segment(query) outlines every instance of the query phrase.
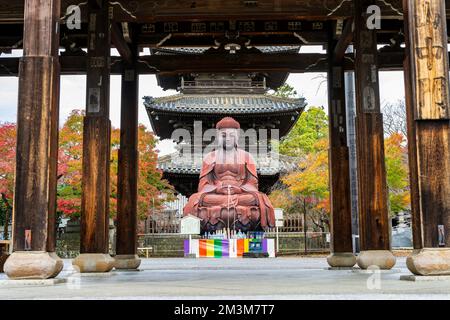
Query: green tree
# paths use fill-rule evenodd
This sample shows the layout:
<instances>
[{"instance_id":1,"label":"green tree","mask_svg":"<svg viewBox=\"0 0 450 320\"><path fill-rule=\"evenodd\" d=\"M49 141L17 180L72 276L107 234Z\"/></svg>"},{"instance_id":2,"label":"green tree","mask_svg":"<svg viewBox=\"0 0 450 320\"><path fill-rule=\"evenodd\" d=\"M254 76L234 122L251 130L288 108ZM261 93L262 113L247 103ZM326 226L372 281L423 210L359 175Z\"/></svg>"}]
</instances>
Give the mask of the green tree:
<instances>
[{"instance_id":1,"label":"green tree","mask_svg":"<svg viewBox=\"0 0 450 320\"><path fill-rule=\"evenodd\" d=\"M405 138L402 134L397 132L392 134L385 139L385 160L387 177L387 181L389 193L389 212L391 216L395 215L402 211L410 209L410 196L409 187L407 151L404 144Z\"/></svg>"},{"instance_id":2,"label":"green tree","mask_svg":"<svg viewBox=\"0 0 450 320\"><path fill-rule=\"evenodd\" d=\"M323 108L319 107L311 107L304 111L286 138L280 142L279 149L281 154L293 157L298 160L298 169L285 175L281 179L281 187L277 191L271 193L270 198L276 207L283 208L287 214L298 214L302 212L306 213L308 221L316 230L325 231L329 225L329 197L328 174L328 117Z\"/></svg>"},{"instance_id":3,"label":"green tree","mask_svg":"<svg viewBox=\"0 0 450 320\"><path fill-rule=\"evenodd\" d=\"M285 155L297 157L305 157L308 153L320 151L317 148L317 142L328 137L328 117L323 108L324 107L311 107L302 113L298 120L290 132L281 142L279 148L280 153Z\"/></svg>"},{"instance_id":4,"label":"green tree","mask_svg":"<svg viewBox=\"0 0 450 320\"><path fill-rule=\"evenodd\" d=\"M285 83L276 90L273 94L275 96L285 98L299 98L299 95L295 89L290 85L286 83Z\"/></svg>"}]
</instances>

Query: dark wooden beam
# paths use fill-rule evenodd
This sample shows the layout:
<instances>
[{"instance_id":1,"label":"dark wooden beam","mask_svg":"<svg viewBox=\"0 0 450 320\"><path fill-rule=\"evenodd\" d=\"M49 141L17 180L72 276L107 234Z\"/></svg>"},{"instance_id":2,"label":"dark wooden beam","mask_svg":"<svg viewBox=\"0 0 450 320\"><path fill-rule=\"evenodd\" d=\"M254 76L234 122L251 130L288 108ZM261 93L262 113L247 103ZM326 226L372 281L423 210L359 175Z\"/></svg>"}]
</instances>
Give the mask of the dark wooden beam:
<instances>
[{"instance_id":1,"label":"dark wooden beam","mask_svg":"<svg viewBox=\"0 0 450 320\"><path fill-rule=\"evenodd\" d=\"M414 245L415 249L445 247L450 247L450 103L449 91L448 56L440 53L447 51L446 20L438 19L444 12L444 6L440 1L430 2L429 11L421 10L422 1L412 0L404 2L404 9L406 13L405 28L409 34L406 45L405 74L408 129L409 160L412 203ZM435 273L448 274L450 267L448 253ZM418 267L424 264L412 257L410 266L415 266L409 269L415 273L424 274ZM427 45L426 38L433 42L432 47Z\"/></svg>"},{"instance_id":2,"label":"dark wooden beam","mask_svg":"<svg viewBox=\"0 0 450 320\"><path fill-rule=\"evenodd\" d=\"M340 61L344 59L345 53L348 47L351 43L353 40L353 32L354 26L353 19L351 18L347 20L347 21L340 37L338 41L334 47L333 56L333 60L336 61Z\"/></svg>"},{"instance_id":3,"label":"dark wooden beam","mask_svg":"<svg viewBox=\"0 0 450 320\"><path fill-rule=\"evenodd\" d=\"M327 259L329 264L333 267L352 267L356 262L356 258L353 256L352 231L351 197L350 186L350 173L349 150L347 140L346 107L345 91L344 68L343 59L336 60L335 54L335 50L340 41L335 41L331 33L330 38L328 54L329 69L328 74L329 135L330 139L329 154L330 204L331 202L331 243L332 255ZM341 254L346 254L345 258Z\"/></svg>"},{"instance_id":4,"label":"dark wooden beam","mask_svg":"<svg viewBox=\"0 0 450 320\"><path fill-rule=\"evenodd\" d=\"M360 247L362 252L358 257L358 265L362 268L367 268L370 264L374 264L383 269L391 269L395 263L395 258L389 253L390 245L388 208L388 187L387 189L384 143L383 118L380 109L380 96L378 66L377 62L378 58L376 36L376 30L368 29L367 20L367 8L376 2L373 0L355 0L355 73L357 148L358 190ZM378 259L374 256L378 250L384 250L383 258Z\"/></svg>"},{"instance_id":5,"label":"dark wooden beam","mask_svg":"<svg viewBox=\"0 0 450 320\"><path fill-rule=\"evenodd\" d=\"M276 72L288 72L292 73L315 72L328 72L328 59L326 54L310 53L303 53L299 54L293 53L291 54L240 54L232 55L228 54L194 55L179 55L139 56L140 65L139 69L141 73L152 73L171 74L195 72L225 72L229 71ZM379 53L379 68L382 70L403 70L402 62L404 58L404 54L401 50L400 52L389 52ZM345 54L344 70L353 70L353 54Z\"/></svg>"},{"instance_id":6,"label":"dark wooden beam","mask_svg":"<svg viewBox=\"0 0 450 320\"><path fill-rule=\"evenodd\" d=\"M287 20L255 20L233 22L228 20L218 21L205 20L177 21L175 26L171 25L169 29L167 23L163 22L134 24L141 33L137 40L140 47L158 48L162 43L164 48L177 47L209 47L214 46L216 40L221 41L225 40L225 33L232 34L239 33L239 37L251 40L251 46L296 46L306 43L310 45L325 45L328 41L328 33L332 26L334 21L308 20L303 19ZM0 50L5 50L16 47L21 48L21 41L23 37L23 27L22 23L6 24L0 24ZM80 29L70 29L65 25L61 26L61 44L64 48L73 43L78 47L87 48L87 23L82 23ZM381 29L378 34L378 44L390 43L390 39L396 35L403 27L403 20L383 19L381 23ZM116 27L119 23L123 26L128 22L120 23L116 21Z\"/></svg>"},{"instance_id":7,"label":"dark wooden beam","mask_svg":"<svg viewBox=\"0 0 450 320\"><path fill-rule=\"evenodd\" d=\"M11 279L44 279L54 277L62 270L62 261L58 261L47 252L55 252L56 240L56 186L57 174L59 98L59 63L58 59L59 35L55 28L59 24L60 0L25 0L24 46L25 50L19 65L19 81L16 164L14 199L13 236L13 253L8 259L5 265L5 271ZM31 252L28 256L25 252Z\"/></svg>"},{"instance_id":8,"label":"dark wooden beam","mask_svg":"<svg viewBox=\"0 0 450 320\"><path fill-rule=\"evenodd\" d=\"M132 63L124 65L121 80L122 85L121 94L121 114L120 137L120 147L118 155L117 211L116 268L125 269L136 269L140 263L136 255L137 245L137 222L138 214L137 210L138 184L137 185L139 172L138 167L138 133L139 85L139 79L137 71L137 65L138 49L136 43L132 47Z\"/></svg>"},{"instance_id":9,"label":"dark wooden beam","mask_svg":"<svg viewBox=\"0 0 450 320\"><path fill-rule=\"evenodd\" d=\"M326 55L316 54L289 54L269 55L248 53L250 54L221 54L199 55L185 55L171 56L164 58L155 58L155 56L142 56L138 59L142 63L155 68L156 72L164 74L169 73L186 73L194 71L199 72L219 72L254 71L258 70L262 72L267 71L280 71L293 72L314 70L322 64L320 63L326 63Z\"/></svg>"},{"instance_id":10,"label":"dark wooden beam","mask_svg":"<svg viewBox=\"0 0 450 320\"><path fill-rule=\"evenodd\" d=\"M111 25L111 38L112 42L124 61L129 64L131 64L133 59L133 55L128 44L124 38L124 37L121 30L117 24L117 23L112 22Z\"/></svg>"},{"instance_id":11,"label":"dark wooden beam","mask_svg":"<svg viewBox=\"0 0 450 320\"><path fill-rule=\"evenodd\" d=\"M89 32L90 45L86 61L87 72L86 89L86 115L84 119L83 138L83 156L81 220L81 243L80 254L90 253L109 254L109 213L110 189L109 185L110 173L110 141L111 127L109 117L109 93L110 77L108 64L110 53L110 21L108 15L108 0L101 0L100 7L95 0L89 0L88 4L91 20ZM82 273L87 266L79 265ZM110 271L108 270L96 270L100 271Z\"/></svg>"},{"instance_id":12,"label":"dark wooden beam","mask_svg":"<svg viewBox=\"0 0 450 320\"><path fill-rule=\"evenodd\" d=\"M232 56L228 54L211 56L199 55L164 55L140 56L137 69L140 74L159 74L174 75L182 72L186 73L204 71L210 72L227 71L279 72L301 73L308 72L328 72L328 59L326 54L306 53L300 54L247 54ZM87 58L84 56L60 56L61 74L65 75L78 74L86 74L86 63ZM404 52L400 51L398 52L388 52L378 53L378 59L379 69L384 71L403 70L403 66ZM17 76L19 62L19 58L0 58L0 76ZM121 57L111 57L111 74L119 75L122 71L122 61ZM345 54L344 70L353 70L354 66L353 61L353 54Z\"/></svg>"},{"instance_id":13,"label":"dark wooden beam","mask_svg":"<svg viewBox=\"0 0 450 320\"><path fill-rule=\"evenodd\" d=\"M256 5L247 5L245 1L238 0L220 1L213 0L197 2L173 0L168 0L163 2L147 1L122 1L120 5L114 5L113 17L117 21L142 22L191 20L193 21L204 18L215 20L228 20L283 19L287 20L299 18L312 19L328 19L345 18L351 16L353 8L351 1L342 3L342 0L327 0L324 5L324 0L309 0L305 1L291 0L282 1L264 0L258 1ZM13 0L1 5L0 11L0 21L6 21L10 22L23 20L23 0ZM383 16L398 17L398 13L383 2L378 2L382 9ZM79 4L80 0L62 0L61 10L64 14L68 5ZM389 0L393 7L401 11L401 0ZM82 6L82 19L87 22L86 6Z\"/></svg>"},{"instance_id":14,"label":"dark wooden beam","mask_svg":"<svg viewBox=\"0 0 450 320\"><path fill-rule=\"evenodd\" d=\"M25 55L21 58L19 66L18 135L15 193L14 203L14 251L30 250L35 251L55 251L55 236L56 198L56 186L57 136L55 130L58 126L58 104L59 62L57 56L59 34L54 32L53 26L57 23L59 12L59 1L27 1L24 38ZM27 248L26 237L27 231L30 235L31 247ZM37 15L42 19L36 19Z\"/></svg>"}]
</instances>

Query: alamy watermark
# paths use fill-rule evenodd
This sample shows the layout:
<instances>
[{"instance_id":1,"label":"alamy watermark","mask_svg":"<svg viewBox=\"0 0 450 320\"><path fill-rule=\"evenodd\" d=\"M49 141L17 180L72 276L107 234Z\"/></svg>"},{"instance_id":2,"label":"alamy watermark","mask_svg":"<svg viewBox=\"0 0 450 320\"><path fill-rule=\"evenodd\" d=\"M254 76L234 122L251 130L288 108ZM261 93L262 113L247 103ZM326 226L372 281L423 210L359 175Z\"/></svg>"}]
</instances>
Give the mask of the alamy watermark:
<instances>
[{"instance_id":1,"label":"alamy watermark","mask_svg":"<svg viewBox=\"0 0 450 320\"><path fill-rule=\"evenodd\" d=\"M66 19L66 25L69 30L73 30L75 29L80 30L81 28L81 9L79 5L71 5L67 7L65 17L64 15L63 19Z\"/></svg>"},{"instance_id":2,"label":"alamy watermark","mask_svg":"<svg viewBox=\"0 0 450 320\"><path fill-rule=\"evenodd\" d=\"M381 28L381 8L377 5L369 5L366 11L367 17L367 19L366 24L368 29L371 30L380 30Z\"/></svg>"},{"instance_id":3,"label":"alamy watermark","mask_svg":"<svg viewBox=\"0 0 450 320\"><path fill-rule=\"evenodd\" d=\"M381 271L379 267L375 265L372 265L368 267L367 270L372 272L372 273L368 278L366 284L368 289L371 290L380 290L381 288Z\"/></svg>"}]
</instances>

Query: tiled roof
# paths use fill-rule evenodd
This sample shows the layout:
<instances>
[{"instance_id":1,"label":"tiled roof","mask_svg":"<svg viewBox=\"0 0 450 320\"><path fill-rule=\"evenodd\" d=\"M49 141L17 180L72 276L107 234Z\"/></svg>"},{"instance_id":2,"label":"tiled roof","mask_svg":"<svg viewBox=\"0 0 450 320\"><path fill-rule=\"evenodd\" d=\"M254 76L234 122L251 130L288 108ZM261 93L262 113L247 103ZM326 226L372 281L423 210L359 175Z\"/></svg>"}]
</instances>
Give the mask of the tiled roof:
<instances>
[{"instance_id":1,"label":"tiled roof","mask_svg":"<svg viewBox=\"0 0 450 320\"><path fill-rule=\"evenodd\" d=\"M168 167L162 168L158 166L159 169L163 170L163 172L169 173L182 174L186 174L199 175L200 173L200 168L193 168L173 167ZM270 168L257 168L257 173L264 176L270 176L275 175L281 172L281 171L276 169Z\"/></svg>"},{"instance_id":2,"label":"tiled roof","mask_svg":"<svg viewBox=\"0 0 450 320\"><path fill-rule=\"evenodd\" d=\"M159 54L202 54L207 50L211 48L207 47L197 48L193 48L173 47L167 48L161 47L163 48L158 48L153 50ZM263 53L275 54L276 53L286 53L293 52L297 53L300 49L300 46L254 46Z\"/></svg>"},{"instance_id":3,"label":"tiled roof","mask_svg":"<svg viewBox=\"0 0 450 320\"><path fill-rule=\"evenodd\" d=\"M258 94L260 95L242 94L180 94L161 98L144 97L144 104L147 109L165 111L192 113L204 112L225 114L246 113L265 113L289 111L302 110L305 106L305 101L303 98L297 99L292 99L282 98L271 95Z\"/></svg>"},{"instance_id":4,"label":"tiled roof","mask_svg":"<svg viewBox=\"0 0 450 320\"><path fill-rule=\"evenodd\" d=\"M176 151L175 153L159 158L157 168L168 173L186 174L199 175L201 170L202 160L202 156L195 156L184 159ZM272 152L265 156L255 157L257 164L257 173L264 176L269 176L291 171L297 168L298 162L297 158L280 155Z\"/></svg>"}]
</instances>

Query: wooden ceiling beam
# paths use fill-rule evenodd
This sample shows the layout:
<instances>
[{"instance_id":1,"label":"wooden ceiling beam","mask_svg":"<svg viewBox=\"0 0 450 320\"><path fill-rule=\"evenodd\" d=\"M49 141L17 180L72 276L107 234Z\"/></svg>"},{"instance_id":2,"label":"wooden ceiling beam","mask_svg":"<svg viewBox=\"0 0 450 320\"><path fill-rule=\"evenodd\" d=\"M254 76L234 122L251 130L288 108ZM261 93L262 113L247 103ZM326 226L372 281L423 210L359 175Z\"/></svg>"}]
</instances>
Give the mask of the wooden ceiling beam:
<instances>
[{"instance_id":1,"label":"wooden ceiling beam","mask_svg":"<svg viewBox=\"0 0 450 320\"><path fill-rule=\"evenodd\" d=\"M157 74L167 76L171 75L186 74L194 72L282 72L294 73L315 72L326 72L328 67L327 54L305 53L299 54L239 54L234 55L228 54L194 55L160 55L140 56L138 62L138 70L140 74ZM86 73L86 56L60 56L61 71L62 75L82 74ZM403 70L404 52L384 52L379 54L379 65L381 70ZM17 76L19 58L0 58L0 76ZM121 74L122 58L112 56L111 61L111 74ZM353 55L345 55L345 70L353 70Z\"/></svg>"},{"instance_id":2,"label":"wooden ceiling beam","mask_svg":"<svg viewBox=\"0 0 450 320\"><path fill-rule=\"evenodd\" d=\"M160 1L142 0L144 1L122 1L113 5L113 18L117 21L138 22L171 21L207 19L214 20L231 20L248 19L252 20L263 19L296 19L300 18L309 19L328 19L347 18L351 16L353 11L352 2L339 0L286 0L280 1L266 0L252 1L253 5L249 5L247 1L237 0L219 1L215 0L199 1L166 0ZM9 0L0 6L0 21L6 22L23 21L23 0ZM389 0L389 5L385 2L379 1L383 16L397 19L402 11L402 0ZM82 3L82 0L62 0L61 11L64 15L68 6ZM87 22L86 6L81 6L82 19ZM447 8L449 14L450 0L446 0Z\"/></svg>"},{"instance_id":3,"label":"wooden ceiling beam","mask_svg":"<svg viewBox=\"0 0 450 320\"><path fill-rule=\"evenodd\" d=\"M111 23L111 40L117 50L123 59L125 61L130 64L131 64L133 60L133 56L132 52L123 35L121 30L117 24L117 23L112 22L114 23Z\"/></svg>"},{"instance_id":4,"label":"wooden ceiling beam","mask_svg":"<svg viewBox=\"0 0 450 320\"><path fill-rule=\"evenodd\" d=\"M348 47L353 40L353 32L354 26L353 19L349 19L346 23L343 30L341 35L334 49L333 57L334 61L340 61L344 58L345 54L346 51Z\"/></svg>"}]
</instances>

